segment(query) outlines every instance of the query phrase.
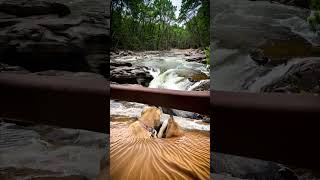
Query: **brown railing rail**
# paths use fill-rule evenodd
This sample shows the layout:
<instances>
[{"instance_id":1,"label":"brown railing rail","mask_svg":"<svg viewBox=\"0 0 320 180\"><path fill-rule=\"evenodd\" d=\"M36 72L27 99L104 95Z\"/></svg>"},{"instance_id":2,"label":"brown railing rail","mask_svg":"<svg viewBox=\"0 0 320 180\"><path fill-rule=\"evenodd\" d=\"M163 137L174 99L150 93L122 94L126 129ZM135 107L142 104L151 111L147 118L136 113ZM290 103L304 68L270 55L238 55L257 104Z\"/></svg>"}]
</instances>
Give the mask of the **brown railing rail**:
<instances>
[{"instance_id":1,"label":"brown railing rail","mask_svg":"<svg viewBox=\"0 0 320 180\"><path fill-rule=\"evenodd\" d=\"M223 92L211 92L211 108L213 116L212 121L213 126L212 130L214 139L212 141L211 147L214 151L268 160L306 168L320 169L319 163L320 161L320 147L318 144L320 136L320 96L309 95L269 94L241 93Z\"/></svg>"},{"instance_id":2,"label":"brown railing rail","mask_svg":"<svg viewBox=\"0 0 320 180\"><path fill-rule=\"evenodd\" d=\"M84 129L106 133L109 131L107 118L109 117L109 92L107 87L108 83L102 79L63 78L50 76L23 75L19 75L0 73L0 117L3 117L7 119L28 122L55 125L63 127Z\"/></svg>"},{"instance_id":3,"label":"brown railing rail","mask_svg":"<svg viewBox=\"0 0 320 180\"><path fill-rule=\"evenodd\" d=\"M205 114L209 114L210 106L210 92L208 91L200 92L202 91L182 91L163 89L157 89L141 87L130 86L116 85L111 85L111 99L123 100L128 101L138 102L147 104L171 108L200 113Z\"/></svg>"},{"instance_id":4,"label":"brown railing rail","mask_svg":"<svg viewBox=\"0 0 320 180\"><path fill-rule=\"evenodd\" d=\"M309 95L264 94L222 92L188 92L115 85L111 85L110 92L106 80L82 79L73 79L28 75L17 75L0 73L0 116L38 123L44 123L73 128L77 128L109 133L108 123L109 115L109 98L113 99L138 102L207 114L212 114L212 129L213 137L211 145L213 151L252 157L295 165L302 167L319 168L320 157L318 143L319 136L320 106L320 97Z\"/></svg>"}]
</instances>

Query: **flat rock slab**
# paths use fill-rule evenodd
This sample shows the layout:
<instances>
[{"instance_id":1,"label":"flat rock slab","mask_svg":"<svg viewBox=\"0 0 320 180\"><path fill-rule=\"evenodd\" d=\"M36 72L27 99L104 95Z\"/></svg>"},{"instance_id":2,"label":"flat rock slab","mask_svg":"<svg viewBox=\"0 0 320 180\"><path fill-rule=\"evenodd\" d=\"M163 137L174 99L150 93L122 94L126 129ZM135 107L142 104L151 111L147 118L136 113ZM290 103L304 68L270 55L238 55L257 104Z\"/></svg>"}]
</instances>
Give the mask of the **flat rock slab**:
<instances>
[{"instance_id":1,"label":"flat rock slab","mask_svg":"<svg viewBox=\"0 0 320 180\"><path fill-rule=\"evenodd\" d=\"M0 3L0 11L9 14L15 15L21 17L31 16L35 15L56 14L60 16L65 16L71 13L70 9L65 5L60 3L51 2L39 0L6 0L1 2Z\"/></svg>"}]
</instances>

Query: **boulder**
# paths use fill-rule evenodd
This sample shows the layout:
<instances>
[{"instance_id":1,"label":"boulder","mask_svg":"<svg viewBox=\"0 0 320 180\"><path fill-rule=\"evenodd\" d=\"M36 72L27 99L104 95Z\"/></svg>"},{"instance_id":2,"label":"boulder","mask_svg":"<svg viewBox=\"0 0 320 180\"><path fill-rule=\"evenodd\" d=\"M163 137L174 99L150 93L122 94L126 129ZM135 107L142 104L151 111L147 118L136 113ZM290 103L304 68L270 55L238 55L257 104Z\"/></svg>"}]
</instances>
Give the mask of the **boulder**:
<instances>
[{"instance_id":1,"label":"boulder","mask_svg":"<svg viewBox=\"0 0 320 180\"><path fill-rule=\"evenodd\" d=\"M295 180L299 179L295 172L291 169L283 165L273 162L265 161L257 159L243 157L213 152L211 152L211 164L212 170L211 172L231 177L239 178L244 179L276 179Z\"/></svg>"},{"instance_id":2,"label":"boulder","mask_svg":"<svg viewBox=\"0 0 320 180\"><path fill-rule=\"evenodd\" d=\"M122 84L138 84L147 87L149 86L149 84L153 78L146 67L140 66L122 66L118 67L112 66L110 68L110 80L117 83Z\"/></svg>"},{"instance_id":3,"label":"boulder","mask_svg":"<svg viewBox=\"0 0 320 180\"><path fill-rule=\"evenodd\" d=\"M66 71L81 72L92 72L101 74L108 78L109 75L108 67L109 57L108 51L110 40L110 10L105 8L109 1L97 0L80 1L56 0L3 0L0 4L0 61L9 65L22 67L32 72L44 71L53 69Z\"/></svg>"},{"instance_id":4,"label":"boulder","mask_svg":"<svg viewBox=\"0 0 320 180\"><path fill-rule=\"evenodd\" d=\"M320 94L320 81L319 83L320 76L320 59L318 58L306 58L300 62L292 65L289 69L283 76L267 85L262 88L261 87L261 92L275 92L296 93L304 93L304 92Z\"/></svg>"},{"instance_id":5,"label":"boulder","mask_svg":"<svg viewBox=\"0 0 320 180\"><path fill-rule=\"evenodd\" d=\"M191 55L187 56L185 60L189 62L196 62L204 64L206 64L206 56L201 54L197 54L195 55Z\"/></svg>"},{"instance_id":6,"label":"boulder","mask_svg":"<svg viewBox=\"0 0 320 180\"><path fill-rule=\"evenodd\" d=\"M197 86L190 90L195 91L210 91L210 79L206 79L208 80L202 80Z\"/></svg>"},{"instance_id":7,"label":"boulder","mask_svg":"<svg viewBox=\"0 0 320 180\"><path fill-rule=\"evenodd\" d=\"M253 49L251 50L250 50L249 54L252 60L258 64L259 65L264 65L268 63L270 61L268 57L265 56L263 50L259 49Z\"/></svg>"}]
</instances>

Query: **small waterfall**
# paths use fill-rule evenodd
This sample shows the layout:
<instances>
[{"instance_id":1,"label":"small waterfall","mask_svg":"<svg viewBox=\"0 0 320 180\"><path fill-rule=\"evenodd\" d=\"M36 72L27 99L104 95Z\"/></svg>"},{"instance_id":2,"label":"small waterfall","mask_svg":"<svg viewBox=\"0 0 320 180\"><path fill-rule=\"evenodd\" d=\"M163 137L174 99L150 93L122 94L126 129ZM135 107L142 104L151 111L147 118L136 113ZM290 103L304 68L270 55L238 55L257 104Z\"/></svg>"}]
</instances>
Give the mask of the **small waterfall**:
<instances>
[{"instance_id":1,"label":"small waterfall","mask_svg":"<svg viewBox=\"0 0 320 180\"><path fill-rule=\"evenodd\" d=\"M194 62L190 62L186 61L184 55L181 55L172 53L168 53L160 58L157 56L150 56L146 59L140 61L136 63L150 68L150 73L154 79L150 82L149 87L152 88L162 88L176 90L190 90L190 87L193 87L200 82L192 82L188 79L194 75L201 73L207 75L209 78L210 74L206 66L206 65L200 63Z\"/></svg>"}]
</instances>

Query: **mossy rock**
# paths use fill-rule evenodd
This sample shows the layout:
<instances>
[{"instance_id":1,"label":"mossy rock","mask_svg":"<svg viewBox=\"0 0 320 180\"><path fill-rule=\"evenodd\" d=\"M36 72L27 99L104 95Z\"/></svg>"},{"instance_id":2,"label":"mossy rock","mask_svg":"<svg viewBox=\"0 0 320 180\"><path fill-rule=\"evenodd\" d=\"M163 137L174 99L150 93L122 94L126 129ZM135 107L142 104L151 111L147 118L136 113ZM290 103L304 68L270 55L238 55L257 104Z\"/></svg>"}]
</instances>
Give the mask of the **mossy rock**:
<instances>
[{"instance_id":1,"label":"mossy rock","mask_svg":"<svg viewBox=\"0 0 320 180\"><path fill-rule=\"evenodd\" d=\"M199 81L209 79L209 78L206 74L202 73L198 73L200 74L196 74L192 75L191 80L192 81Z\"/></svg>"}]
</instances>

